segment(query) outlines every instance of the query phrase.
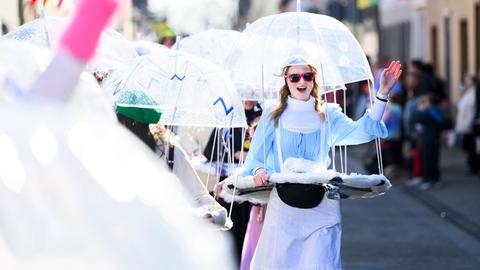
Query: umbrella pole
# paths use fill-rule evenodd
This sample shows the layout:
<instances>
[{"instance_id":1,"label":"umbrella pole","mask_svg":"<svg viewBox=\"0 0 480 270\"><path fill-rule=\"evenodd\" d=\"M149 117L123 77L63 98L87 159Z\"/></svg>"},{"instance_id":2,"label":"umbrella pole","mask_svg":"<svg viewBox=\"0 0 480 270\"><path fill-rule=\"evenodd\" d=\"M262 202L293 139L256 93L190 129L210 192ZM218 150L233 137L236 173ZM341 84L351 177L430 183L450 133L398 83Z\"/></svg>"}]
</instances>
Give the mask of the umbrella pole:
<instances>
[{"instance_id":1,"label":"umbrella pole","mask_svg":"<svg viewBox=\"0 0 480 270\"><path fill-rule=\"evenodd\" d=\"M183 88L183 81L182 81L176 98L173 112L172 117L170 123L170 128L172 132L170 133L169 136L168 140L170 141L170 139L171 133L173 133L173 125L175 117L177 113L178 107L178 101L182 92ZM177 70L177 66L178 56L176 53L175 57L175 61L174 74L176 74ZM185 73L183 74L186 74L189 67L188 64L187 64L185 68ZM169 158L167 155L167 160L168 162ZM176 87L176 82L174 82L174 83Z\"/></svg>"},{"instance_id":2,"label":"umbrella pole","mask_svg":"<svg viewBox=\"0 0 480 270\"><path fill-rule=\"evenodd\" d=\"M327 126L330 136L330 147L332 154L332 161L331 159L332 168L335 172L336 171L335 158L335 149L333 140L333 136L331 136L331 127L328 115L328 104L327 100L326 91L323 91L325 106L325 121L327 122ZM323 64L320 63L320 71L322 82L322 86L324 90L325 88L325 81L324 77Z\"/></svg>"},{"instance_id":3,"label":"umbrella pole","mask_svg":"<svg viewBox=\"0 0 480 270\"><path fill-rule=\"evenodd\" d=\"M347 145L345 145L344 148L344 163L345 169L344 167L344 172L345 174L349 173L347 171L347 159L348 161L347 154ZM344 99L343 102L345 110L346 112L346 105L347 107L346 100L346 88L344 88L343 91L343 95Z\"/></svg>"},{"instance_id":4,"label":"umbrella pole","mask_svg":"<svg viewBox=\"0 0 480 270\"><path fill-rule=\"evenodd\" d=\"M232 138L233 139L229 140L230 146L231 151L230 154L231 159L228 165L229 168L228 173L233 169L235 162L235 131L232 124L233 123L233 119L234 113L233 111L230 118L230 124L232 135L231 134Z\"/></svg>"},{"instance_id":5,"label":"umbrella pole","mask_svg":"<svg viewBox=\"0 0 480 270\"><path fill-rule=\"evenodd\" d=\"M263 126L263 131L262 129L263 135L263 166L266 171L265 165L266 159L266 147L265 130L265 124L261 126ZM264 72L264 67L262 63L261 70L262 74L261 79L262 77L262 101L265 107L265 89ZM281 164L280 166L282 166Z\"/></svg>"},{"instance_id":6,"label":"umbrella pole","mask_svg":"<svg viewBox=\"0 0 480 270\"><path fill-rule=\"evenodd\" d=\"M217 133L216 135L218 138L216 143L218 144L215 146L217 150L216 153L215 172L216 172L216 183L220 182L220 176L221 170L219 165L220 163L220 146L221 134L223 133L223 129L221 128L219 129L217 129Z\"/></svg>"},{"instance_id":7,"label":"umbrella pole","mask_svg":"<svg viewBox=\"0 0 480 270\"><path fill-rule=\"evenodd\" d=\"M341 172L344 173L344 165L343 158L342 147L343 146L339 145L339 150L340 164ZM338 104L337 99L337 91L335 88L333 91L334 104ZM336 151L336 147L334 145L334 151Z\"/></svg>"},{"instance_id":8,"label":"umbrella pole","mask_svg":"<svg viewBox=\"0 0 480 270\"><path fill-rule=\"evenodd\" d=\"M242 128L242 138L241 153L242 153L240 157L239 163L239 167L243 166L244 162L245 162L243 154L244 150L244 144L246 136L247 129L243 127Z\"/></svg>"},{"instance_id":9,"label":"umbrella pole","mask_svg":"<svg viewBox=\"0 0 480 270\"><path fill-rule=\"evenodd\" d=\"M234 187L232 196L232 200L230 206L228 217L228 219L231 219L231 215L233 211L233 205L235 197L238 179L239 176L238 173L235 173L236 177L235 176ZM244 149L245 133L245 128L242 128L242 136L241 153L239 161L239 166L240 168L243 164L243 153ZM233 136L233 142L234 140L234 134ZM230 171L233 172L233 170Z\"/></svg>"},{"instance_id":10,"label":"umbrella pole","mask_svg":"<svg viewBox=\"0 0 480 270\"><path fill-rule=\"evenodd\" d=\"M48 33L47 20L45 10L43 5L43 1L38 1L37 3L37 7L40 15L40 19L43 20L44 24L43 23L44 33L44 39L46 44L49 49L52 49L49 32Z\"/></svg>"},{"instance_id":11,"label":"umbrella pole","mask_svg":"<svg viewBox=\"0 0 480 270\"><path fill-rule=\"evenodd\" d=\"M379 174L383 175L383 160L381 151L381 147L380 138L375 138L375 144L376 148L377 160ZM373 107L374 93L373 89L372 82L371 80L368 80L368 84L370 97L370 107Z\"/></svg>"},{"instance_id":12,"label":"umbrella pole","mask_svg":"<svg viewBox=\"0 0 480 270\"><path fill-rule=\"evenodd\" d=\"M215 132L214 136L214 140L212 145L212 149L210 155L209 164L210 164L207 176L206 184L207 190L209 186L210 177L212 168L212 162L214 151L216 145L215 145L217 140L218 134L218 129L219 128L215 127L214 132Z\"/></svg>"},{"instance_id":13,"label":"umbrella pole","mask_svg":"<svg viewBox=\"0 0 480 270\"><path fill-rule=\"evenodd\" d=\"M234 128L231 128L232 134L232 138L228 140L229 144L231 144L230 152L229 169L229 175L232 170L231 170L234 166L234 155L235 151L234 146L235 148L235 133L233 129ZM238 174L237 173L235 179L234 183L234 187L233 191L232 200L230 204L229 214L228 215L228 219L231 219L231 216L233 211L233 207L235 196L238 178ZM241 155L239 160L240 162L243 158L242 159L243 153L243 141L242 139L241 152L242 150ZM234 113L233 112L230 121L230 126L232 126ZM243 135L242 138L243 140Z\"/></svg>"}]
</instances>

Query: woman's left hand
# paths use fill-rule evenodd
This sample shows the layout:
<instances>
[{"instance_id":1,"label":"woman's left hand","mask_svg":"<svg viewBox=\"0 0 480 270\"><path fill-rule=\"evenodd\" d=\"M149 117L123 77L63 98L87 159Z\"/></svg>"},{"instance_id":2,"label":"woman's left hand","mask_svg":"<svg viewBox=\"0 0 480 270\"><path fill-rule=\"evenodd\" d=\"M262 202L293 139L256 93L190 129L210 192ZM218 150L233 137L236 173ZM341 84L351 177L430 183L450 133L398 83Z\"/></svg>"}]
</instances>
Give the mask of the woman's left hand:
<instances>
[{"instance_id":1,"label":"woman's left hand","mask_svg":"<svg viewBox=\"0 0 480 270\"><path fill-rule=\"evenodd\" d=\"M402 73L402 71L400 61L396 60L391 62L389 66L383 71L380 80L380 87L379 92L384 95L388 95L392 88L398 80Z\"/></svg>"}]
</instances>

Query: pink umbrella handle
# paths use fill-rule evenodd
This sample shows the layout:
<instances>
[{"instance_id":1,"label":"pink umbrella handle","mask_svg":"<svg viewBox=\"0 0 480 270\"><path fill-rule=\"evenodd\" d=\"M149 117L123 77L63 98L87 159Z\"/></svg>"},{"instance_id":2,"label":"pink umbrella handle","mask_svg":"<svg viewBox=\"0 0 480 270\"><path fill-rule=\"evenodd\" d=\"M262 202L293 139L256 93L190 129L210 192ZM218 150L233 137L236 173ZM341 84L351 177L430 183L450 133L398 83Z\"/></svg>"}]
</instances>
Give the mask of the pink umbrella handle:
<instances>
[{"instance_id":1,"label":"pink umbrella handle","mask_svg":"<svg viewBox=\"0 0 480 270\"><path fill-rule=\"evenodd\" d=\"M79 4L72 20L60 39L60 48L46 70L42 73L33 86L31 90L31 96L62 101L67 101L73 93L82 72L87 62L94 56L96 48L102 32L118 5L120 0L82 0Z\"/></svg>"},{"instance_id":2,"label":"pink umbrella handle","mask_svg":"<svg viewBox=\"0 0 480 270\"><path fill-rule=\"evenodd\" d=\"M112 16L119 4L118 0L83 0L78 4L77 9L73 18L63 35L60 41L60 48L76 58L84 60L89 60L94 56L96 48L102 32Z\"/></svg>"}]
</instances>

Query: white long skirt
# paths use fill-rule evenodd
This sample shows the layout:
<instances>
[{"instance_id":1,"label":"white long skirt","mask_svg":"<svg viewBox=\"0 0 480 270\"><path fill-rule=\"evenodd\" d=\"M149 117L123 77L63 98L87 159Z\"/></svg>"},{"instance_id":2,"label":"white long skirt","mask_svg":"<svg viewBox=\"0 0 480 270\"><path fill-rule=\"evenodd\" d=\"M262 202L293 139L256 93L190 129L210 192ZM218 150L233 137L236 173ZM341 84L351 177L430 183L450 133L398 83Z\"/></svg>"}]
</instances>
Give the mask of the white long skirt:
<instances>
[{"instance_id":1,"label":"white long skirt","mask_svg":"<svg viewBox=\"0 0 480 270\"><path fill-rule=\"evenodd\" d=\"M340 253L341 235L341 229L340 206L338 200L330 200L325 195L322 201L317 207L309 209L294 208L282 202L274 188L271 193L263 228L251 265L252 270L288 270L292 269L311 270L337 270L341 269Z\"/></svg>"}]
</instances>

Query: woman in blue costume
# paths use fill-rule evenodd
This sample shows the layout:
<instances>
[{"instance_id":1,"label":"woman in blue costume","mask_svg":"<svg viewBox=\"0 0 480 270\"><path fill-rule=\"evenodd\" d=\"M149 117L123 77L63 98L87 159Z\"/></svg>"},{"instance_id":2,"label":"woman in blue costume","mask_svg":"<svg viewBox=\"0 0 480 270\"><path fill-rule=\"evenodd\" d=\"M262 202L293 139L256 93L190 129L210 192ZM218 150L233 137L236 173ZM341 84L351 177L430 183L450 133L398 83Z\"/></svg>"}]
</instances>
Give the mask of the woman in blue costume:
<instances>
[{"instance_id":1,"label":"woman in blue costume","mask_svg":"<svg viewBox=\"0 0 480 270\"><path fill-rule=\"evenodd\" d=\"M367 111L358 121L353 121L344 114L338 105L321 101L321 91L316 78L316 68L301 54L294 54L286 60L283 71L285 84L280 91L280 102L275 108L268 108L264 111L251 145L245 165L245 175L252 175L256 186L267 185L270 173L282 172L283 160L290 158L300 158L317 162L326 169L329 164L328 153L332 145L353 145L367 142L377 137L386 137L387 133L386 127L381 120L390 90L402 73L399 61L393 61L383 73L380 82L381 86L372 109ZM319 192L318 185L310 185L292 184L297 186L278 186L271 192L262 233L250 269L296 269L321 270L341 269L340 253L341 231L341 220L339 200L328 199L323 190ZM320 199L313 198L316 194ZM294 200L299 200L298 205Z\"/></svg>"}]
</instances>

